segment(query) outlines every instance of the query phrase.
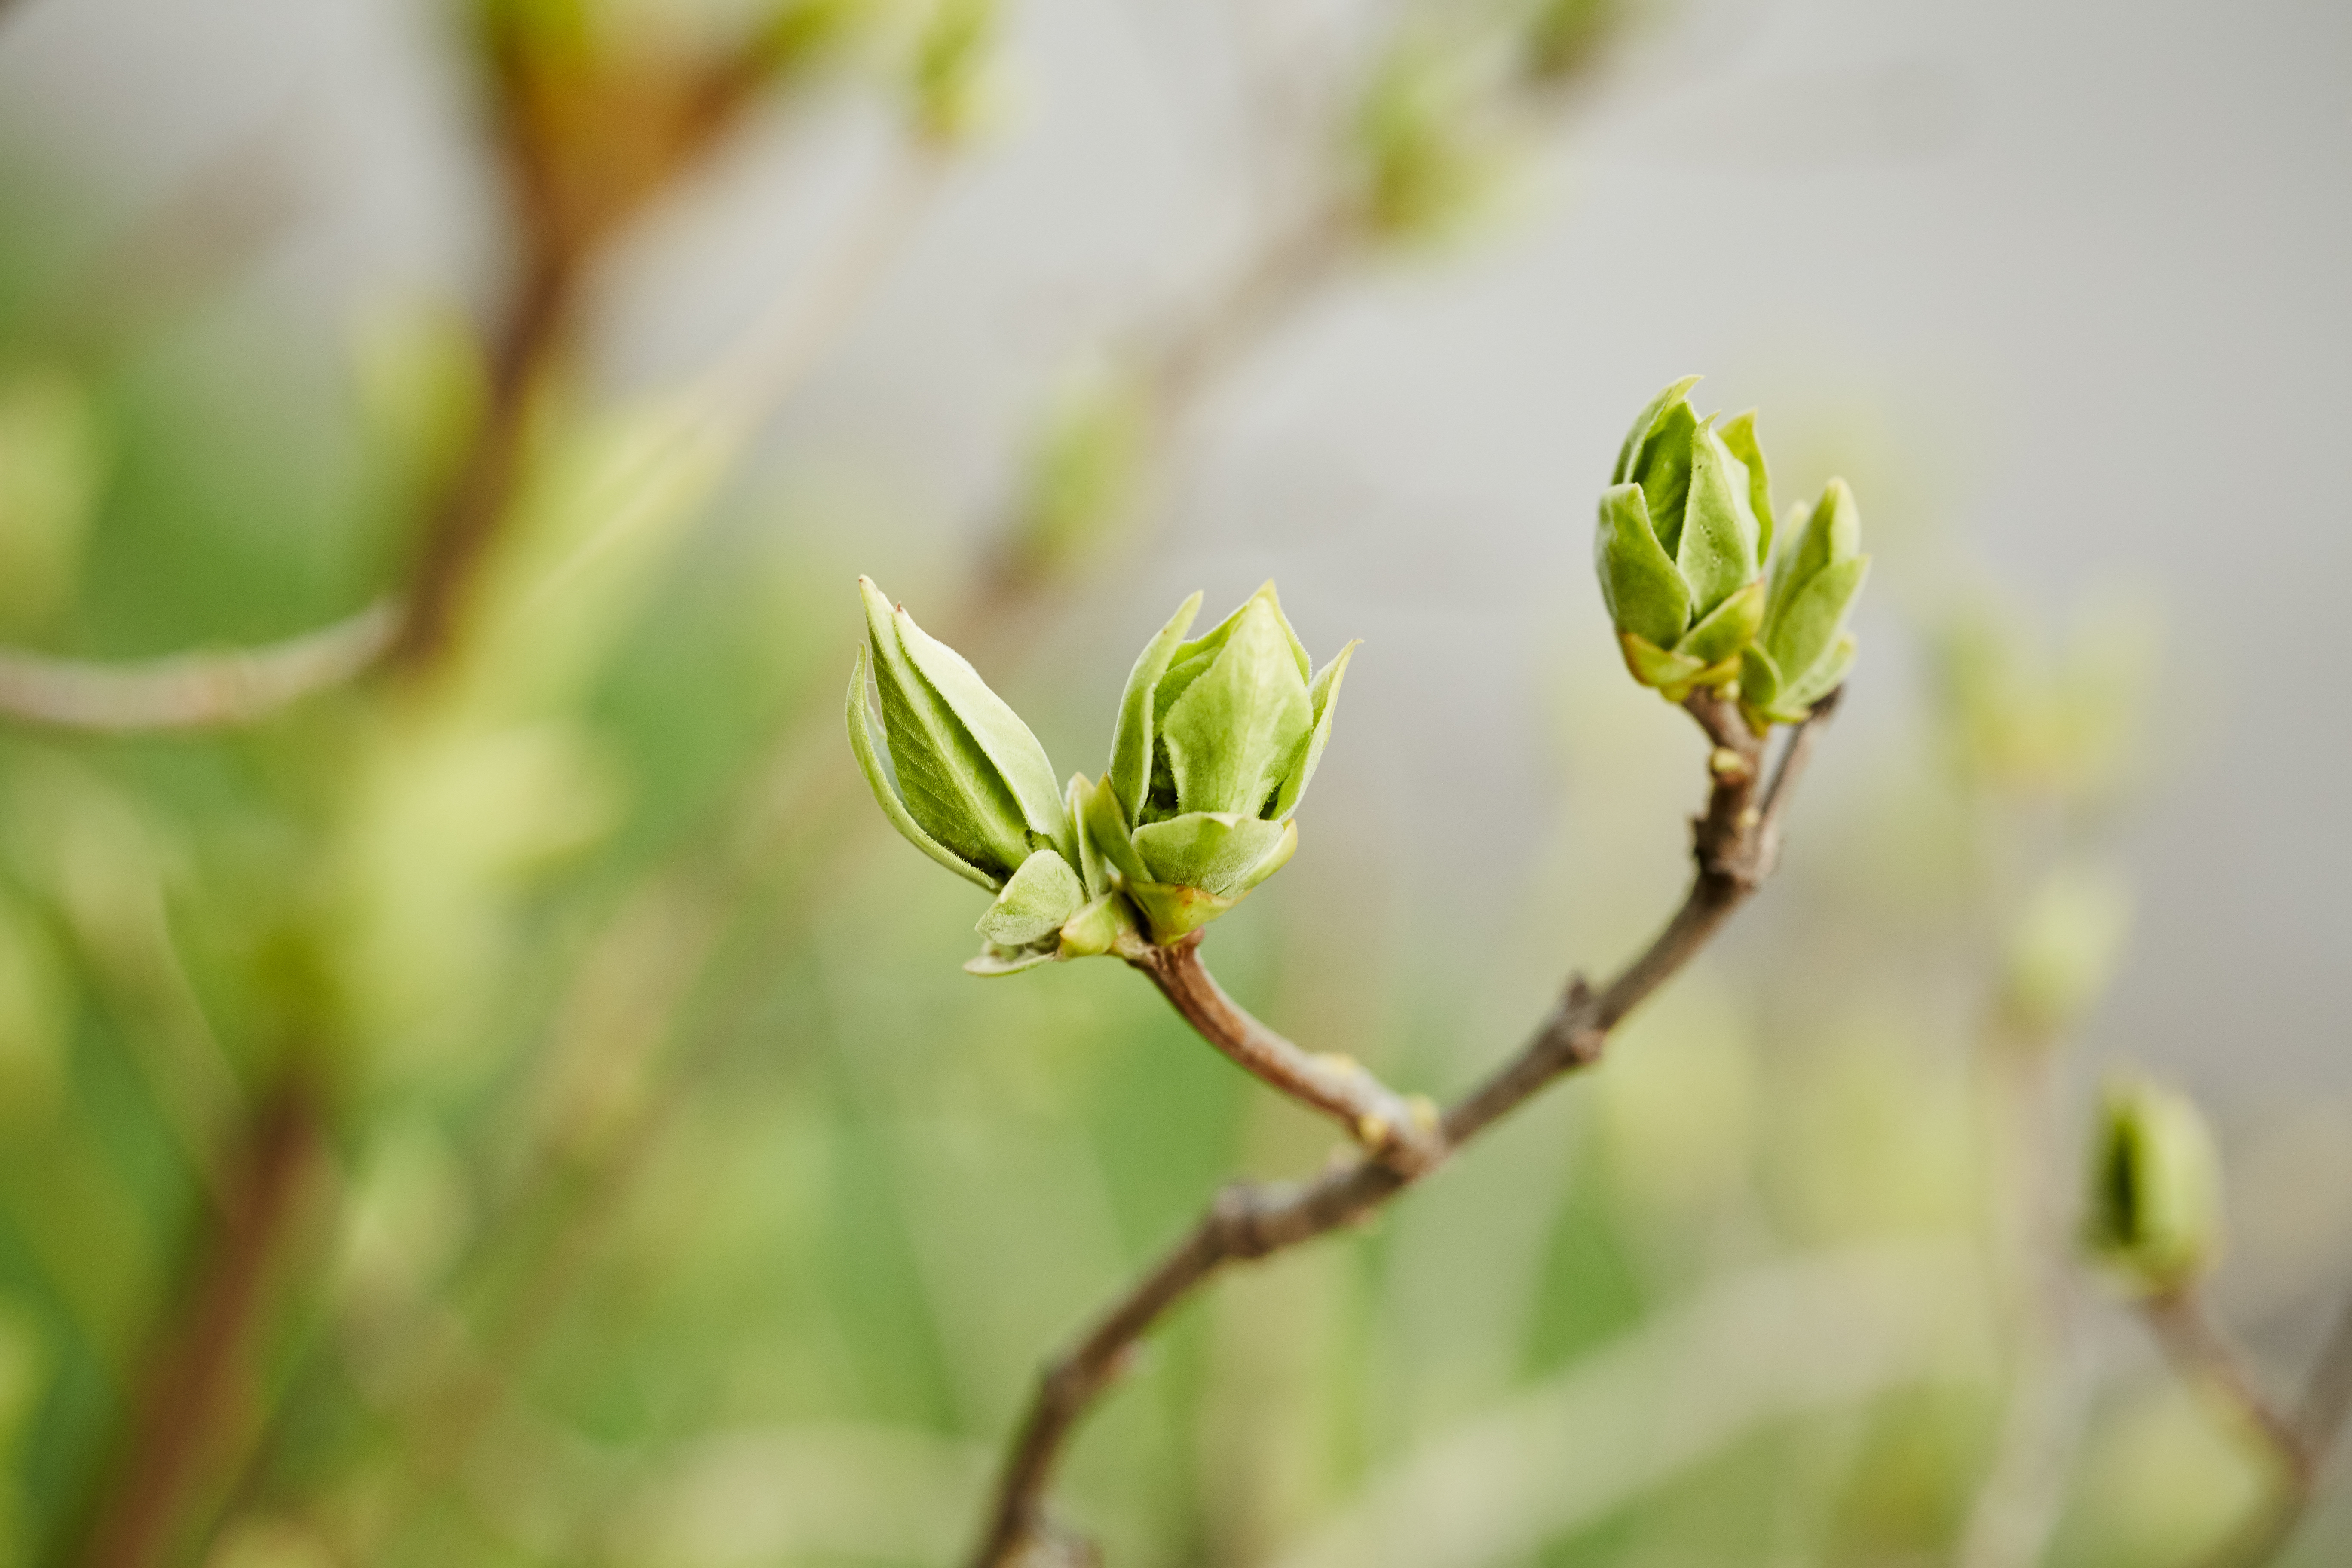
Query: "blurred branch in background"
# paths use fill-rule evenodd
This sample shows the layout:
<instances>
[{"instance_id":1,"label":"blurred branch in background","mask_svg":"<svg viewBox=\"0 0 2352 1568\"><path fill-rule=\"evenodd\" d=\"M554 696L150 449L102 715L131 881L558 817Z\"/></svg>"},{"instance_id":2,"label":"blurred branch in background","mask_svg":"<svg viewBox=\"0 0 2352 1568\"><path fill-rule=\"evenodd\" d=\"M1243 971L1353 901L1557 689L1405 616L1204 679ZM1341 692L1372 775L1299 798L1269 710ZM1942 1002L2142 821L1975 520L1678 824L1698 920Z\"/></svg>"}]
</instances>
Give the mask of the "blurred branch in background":
<instances>
[{"instance_id":1,"label":"blurred branch in background","mask_svg":"<svg viewBox=\"0 0 2352 1568\"><path fill-rule=\"evenodd\" d=\"M2003 1423L1958 1548L1961 1568L2028 1568L2042 1560L2061 1519L2096 1382L2076 1260L2073 1136L2062 1124L2059 1093L2066 1048L2105 995L2123 956L2131 920L2131 895L2107 867L2109 837L2144 745L2137 725L2156 677L2150 629L2095 611L2082 616L2066 647L2053 651L1992 607L1979 603L1950 613L1933 644L1931 691L1948 776L1960 797L1978 897L1996 915L1995 986L1976 1054L1983 1081L1990 1215L2013 1362Z\"/></svg>"},{"instance_id":2,"label":"blurred branch in background","mask_svg":"<svg viewBox=\"0 0 2352 1568\"><path fill-rule=\"evenodd\" d=\"M374 664L390 648L400 618L394 606L378 603L341 623L277 643L223 652L199 651L149 660L102 662L0 649L0 712L16 720L103 733L191 730L249 724L269 717L304 697L346 683Z\"/></svg>"},{"instance_id":3,"label":"blurred branch in background","mask_svg":"<svg viewBox=\"0 0 2352 1568\"><path fill-rule=\"evenodd\" d=\"M1966 1302L1973 1281L1960 1255L1927 1247L1875 1247L1801 1258L1735 1275L1577 1361L1567 1369L1380 1466L1339 1513L1275 1561L1274 1568L1501 1568L1612 1515L1630 1500L1768 1426L1803 1413L1951 1376L1968 1362L1963 1346L1977 1325Z\"/></svg>"},{"instance_id":4,"label":"blurred branch in background","mask_svg":"<svg viewBox=\"0 0 2352 1568\"><path fill-rule=\"evenodd\" d=\"M457 654L471 609L467 597L522 484L541 395L571 343L582 284L603 250L645 207L691 174L742 116L758 90L806 67L825 42L835 14L790 4L767 26L719 56L682 60L613 50L585 7L484 0L478 37L514 230L515 276L488 342L480 406L423 524L415 564L396 618L386 609L259 657L169 661L146 670L99 672L37 667L52 698L61 689L80 700L58 709L122 728L139 718L261 716L274 704L358 672L380 650L397 669L418 675ZM349 1054L306 1028L269 1065L252 1115L226 1137L232 1184L225 1214L199 1244L187 1295L157 1337L114 1468L97 1502L85 1561L115 1568L167 1561L206 1529L206 1489L234 1486L268 1415L247 1373L281 1271L306 1272L317 1260L289 1258L290 1226L316 1187L335 1092L329 1064Z\"/></svg>"},{"instance_id":5,"label":"blurred branch in background","mask_svg":"<svg viewBox=\"0 0 2352 1568\"><path fill-rule=\"evenodd\" d=\"M2311 1367L2301 1400L2289 1406L2264 1392L2254 1373L2217 1325L2192 1283L2154 1295L2142 1303L2141 1314L2181 1378L2221 1402L2234 1424L2263 1447L2275 1471L2276 1489L2250 1522L2210 1558L2211 1568L2259 1568L2274 1561L2289 1547L2316 1497L2321 1478L2352 1406L2352 1302L2348 1300Z\"/></svg>"}]
</instances>

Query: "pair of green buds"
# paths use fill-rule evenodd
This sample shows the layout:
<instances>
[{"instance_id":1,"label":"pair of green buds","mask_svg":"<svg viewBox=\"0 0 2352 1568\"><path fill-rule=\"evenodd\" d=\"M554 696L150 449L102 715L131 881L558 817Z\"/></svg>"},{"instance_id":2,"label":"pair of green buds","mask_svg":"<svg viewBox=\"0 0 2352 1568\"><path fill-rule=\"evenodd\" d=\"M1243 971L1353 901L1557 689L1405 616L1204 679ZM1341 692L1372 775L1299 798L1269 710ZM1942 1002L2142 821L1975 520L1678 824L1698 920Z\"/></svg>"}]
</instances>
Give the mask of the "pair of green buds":
<instances>
[{"instance_id":1,"label":"pair of green buds","mask_svg":"<svg viewBox=\"0 0 2352 1568\"><path fill-rule=\"evenodd\" d=\"M1228 910L1288 860L1297 846L1294 815L1328 738L1339 687L1354 642L1317 673L1269 584L1204 636L1185 639L1202 598L1191 596L1138 658L1118 707L1108 770L1098 782L1077 773L1062 785L1035 735L957 652L924 632L868 579L860 578L868 630L848 688L847 721L852 748L880 807L901 834L938 862L997 895L977 923L984 949L964 967L979 974L1012 973L1046 963L1178 942Z\"/></svg>"},{"instance_id":2,"label":"pair of green buds","mask_svg":"<svg viewBox=\"0 0 2352 1568\"><path fill-rule=\"evenodd\" d=\"M1696 416L1686 399L1698 376L1666 386L1642 412L1626 438L1601 504L1595 549L1596 573L1633 679L1678 703L1702 687L1736 698L1753 729L1801 721L1843 681L1857 646L1844 626L1866 575L1870 558L1859 553L1859 513L1843 480L1832 479L1817 502L1792 514L1775 557L1775 520L1768 470L1751 410L1722 423Z\"/></svg>"}]
</instances>

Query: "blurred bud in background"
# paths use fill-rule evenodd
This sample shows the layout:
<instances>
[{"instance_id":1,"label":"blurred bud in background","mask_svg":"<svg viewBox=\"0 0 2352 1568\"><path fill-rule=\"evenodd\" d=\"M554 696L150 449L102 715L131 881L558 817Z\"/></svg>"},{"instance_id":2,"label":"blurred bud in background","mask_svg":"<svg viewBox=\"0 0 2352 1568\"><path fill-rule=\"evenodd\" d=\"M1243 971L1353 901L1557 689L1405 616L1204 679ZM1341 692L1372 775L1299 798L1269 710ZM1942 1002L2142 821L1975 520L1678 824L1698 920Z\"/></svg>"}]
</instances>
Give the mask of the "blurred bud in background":
<instances>
[{"instance_id":1,"label":"blurred bud in background","mask_svg":"<svg viewBox=\"0 0 2352 1568\"><path fill-rule=\"evenodd\" d=\"M1638 5L1638 0L1538 0L1526 22L1523 38L1523 69L1538 84L1557 84L1590 70L1622 29Z\"/></svg>"},{"instance_id":2,"label":"blurred bud in background","mask_svg":"<svg viewBox=\"0 0 2352 1568\"><path fill-rule=\"evenodd\" d=\"M2064 641L2053 647L1995 602L1978 602L1946 619L1930 643L1931 668L1938 687L1956 766L1976 786L2011 794L2046 796L2074 806L2105 807L2130 792L2146 709L2158 668L2160 623L2144 603L2103 598L2079 610Z\"/></svg>"},{"instance_id":3,"label":"blurred bud in background","mask_svg":"<svg viewBox=\"0 0 2352 1568\"><path fill-rule=\"evenodd\" d=\"M934 0L915 44L909 87L918 132L936 145L953 148L986 131L1000 104L992 52L998 21L996 0Z\"/></svg>"},{"instance_id":4,"label":"blurred bud in background","mask_svg":"<svg viewBox=\"0 0 2352 1568\"><path fill-rule=\"evenodd\" d=\"M2110 1084L2103 1097L2093 1142L2084 1244L2091 1257L2137 1292L2156 1296L2175 1293L2194 1282L2213 1262L2221 1241L2220 1172L2215 1145L2200 1112L2185 1095L2143 1079L2122 1079Z\"/></svg>"},{"instance_id":5,"label":"blurred bud in background","mask_svg":"<svg viewBox=\"0 0 2352 1568\"><path fill-rule=\"evenodd\" d=\"M1143 484L1152 411L1147 387L1124 365L1104 363L1087 367L1072 377L1052 401L1029 456L1024 492L1014 521L1013 548L1022 569L1055 576L1107 545L1131 515Z\"/></svg>"},{"instance_id":6,"label":"blurred bud in background","mask_svg":"<svg viewBox=\"0 0 2352 1568\"><path fill-rule=\"evenodd\" d=\"M2125 952L2132 921L2132 897L2122 879L2107 868L2077 862L2060 864L2037 886L2008 934L2001 968L2001 1008L2006 1018L2030 1038L2051 1042L2077 1026L2107 988Z\"/></svg>"},{"instance_id":7,"label":"blurred bud in background","mask_svg":"<svg viewBox=\"0 0 2352 1568\"><path fill-rule=\"evenodd\" d=\"M1495 191L1500 174L1500 153L1469 58L1431 41L1412 39L1395 48L1376 68L1355 110L1350 152L1359 171L1359 218L1370 232L1382 238L1407 243L1435 243L1456 236Z\"/></svg>"},{"instance_id":8,"label":"blurred bud in background","mask_svg":"<svg viewBox=\"0 0 2352 1568\"><path fill-rule=\"evenodd\" d=\"M29 371L0 375L0 632L17 637L42 626L70 601L79 575L82 551L102 480L103 452L95 414L74 381L57 372Z\"/></svg>"},{"instance_id":9,"label":"blurred bud in background","mask_svg":"<svg viewBox=\"0 0 2352 1568\"><path fill-rule=\"evenodd\" d=\"M786 0L768 6L753 28L748 53L755 71L771 81L801 77L839 53L865 29L879 8L875 0Z\"/></svg>"}]
</instances>

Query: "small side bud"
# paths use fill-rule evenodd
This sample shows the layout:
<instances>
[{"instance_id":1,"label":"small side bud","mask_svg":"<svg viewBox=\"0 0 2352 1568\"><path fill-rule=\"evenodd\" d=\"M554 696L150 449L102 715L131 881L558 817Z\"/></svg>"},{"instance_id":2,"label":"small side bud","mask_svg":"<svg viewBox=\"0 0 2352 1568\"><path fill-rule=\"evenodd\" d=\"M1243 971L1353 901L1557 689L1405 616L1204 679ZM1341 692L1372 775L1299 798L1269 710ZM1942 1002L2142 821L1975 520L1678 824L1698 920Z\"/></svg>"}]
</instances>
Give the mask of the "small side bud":
<instances>
[{"instance_id":1,"label":"small side bud","mask_svg":"<svg viewBox=\"0 0 2352 1568\"><path fill-rule=\"evenodd\" d=\"M2022 1031L2041 1038L2052 1038L2076 1026L2109 984L2128 935L2132 910L2129 892L2116 877L2087 867L2067 866L2050 875L2034 892L2011 933L2004 953L2002 999L2005 1013Z\"/></svg>"},{"instance_id":2,"label":"small side bud","mask_svg":"<svg viewBox=\"0 0 2352 1568\"><path fill-rule=\"evenodd\" d=\"M2103 1098L2092 1151L2084 1244L2089 1255L2138 1293L2163 1296L2190 1286L2210 1265L2219 1248L2221 1226L2219 1161L2210 1131L2193 1102L2177 1092L2142 1079L2112 1083Z\"/></svg>"}]
</instances>

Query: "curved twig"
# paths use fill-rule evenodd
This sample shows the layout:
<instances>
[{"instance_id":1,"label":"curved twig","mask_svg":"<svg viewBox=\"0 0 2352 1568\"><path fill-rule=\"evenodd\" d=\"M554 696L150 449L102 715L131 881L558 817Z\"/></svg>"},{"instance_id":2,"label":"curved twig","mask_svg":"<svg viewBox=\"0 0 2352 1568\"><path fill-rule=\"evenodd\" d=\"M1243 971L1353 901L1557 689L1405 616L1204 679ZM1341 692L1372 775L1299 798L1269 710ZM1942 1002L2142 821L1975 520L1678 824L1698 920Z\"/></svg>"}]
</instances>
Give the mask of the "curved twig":
<instances>
[{"instance_id":1,"label":"curved twig","mask_svg":"<svg viewBox=\"0 0 2352 1568\"><path fill-rule=\"evenodd\" d=\"M1224 994L1199 957L1202 932L1166 946L1146 944L1127 962L1149 976L1179 1012L1208 1043L1260 1080L1312 1109L1338 1120L1356 1140L1381 1162L1413 1176L1428 1173L1444 1155L1435 1105L1423 1097L1406 1097L1391 1089L1350 1056L1309 1053L1259 1021Z\"/></svg>"},{"instance_id":2,"label":"curved twig","mask_svg":"<svg viewBox=\"0 0 2352 1568\"><path fill-rule=\"evenodd\" d=\"M1055 1467L1077 1421L1117 1379L1142 1335L1168 1310L1230 1263L1255 1259L1304 1244L1370 1213L1420 1178L1377 1155L1365 1155L1307 1182L1269 1186L1240 1182L1223 1190L1187 1236L1118 1300L1075 1347L1045 1367L999 1479L971 1568L1013 1568L1034 1545L1054 1538L1044 1503ZM1440 1157L1471 1141L1561 1076L1598 1061L1614 1027L1702 949L1734 909L1753 893L1769 869L1769 837L1777 825L1757 803L1764 744L1718 700L1702 693L1686 705L1718 746L1706 810L1693 828L1696 875L1681 906L1649 947L1598 991L1577 977L1521 1050L1440 1120L1436 1142ZM1773 814L1780 812L1810 754L1811 735L1827 711L1827 704L1786 745L1767 796Z\"/></svg>"},{"instance_id":3,"label":"curved twig","mask_svg":"<svg viewBox=\"0 0 2352 1568\"><path fill-rule=\"evenodd\" d=\"M2262 1393L2246 1364L2215 1324L2193 1289L2155 1297L2143 1303L2143 1315L2178 1372L2188 1382L2207 1387L2223 1401L2265 1447L2277 1466L2279 1482L2275 1494L2245 1528L2227 1541L2210 1560L2210 1568L2258 1568L2273 1561L2292 1542L2316 1497L2320 1476L2352 1408L2352 1301L2347 1302L2313 1365L2300 1405L2290 1412Z\"/></svg>"},{"instance_id":4,"label":"curved twig","mask_svg":"<svg viewBox=\"0 0 2352 1568\"><path fill-rule=\"evenodd\" d=\"M207 729L256 721L358 675L385 652L398 619L393 605L380 601L347 619L284 641L241 649L189 653L141 661L106 662L60 658L16 650L0 650L0 716L28 722L104 732Z\"/></svg>"}]
</instances>

